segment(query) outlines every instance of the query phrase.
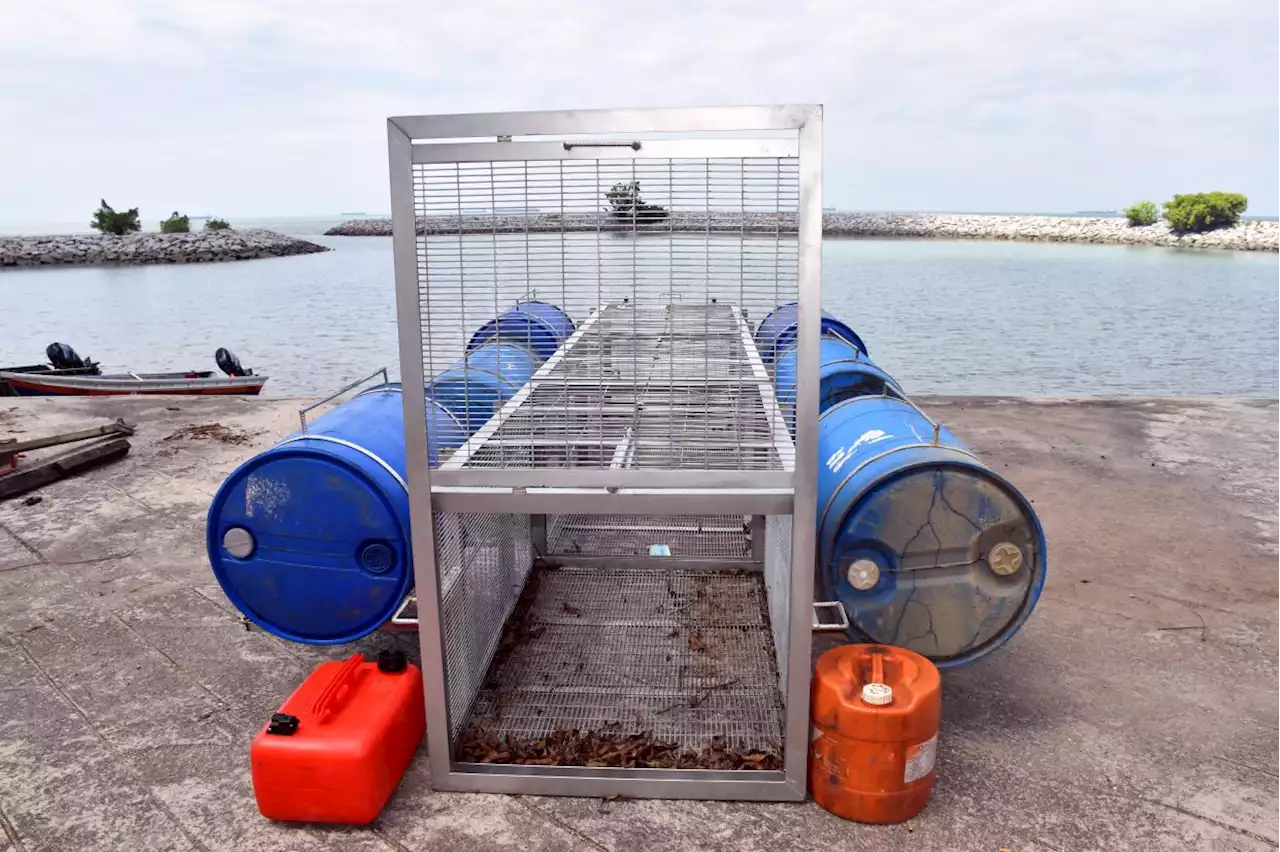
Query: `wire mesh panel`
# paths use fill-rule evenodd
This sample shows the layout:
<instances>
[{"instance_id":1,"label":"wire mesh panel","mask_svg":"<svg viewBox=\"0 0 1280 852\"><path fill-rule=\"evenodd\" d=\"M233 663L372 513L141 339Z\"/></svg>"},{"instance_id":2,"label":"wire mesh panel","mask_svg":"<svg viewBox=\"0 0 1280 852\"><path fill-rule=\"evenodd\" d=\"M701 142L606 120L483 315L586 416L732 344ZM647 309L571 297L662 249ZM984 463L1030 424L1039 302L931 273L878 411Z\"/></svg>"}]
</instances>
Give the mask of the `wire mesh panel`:
<instances>
[{"instance_id":1,"label":"wire mesh panel","mask_svg":"<svg viewBox=\"0 0 1280 852\"><path fill-rule=\"evenodd\" d=\"M760 399L769 377L754 370L742 334L777 305L797 300L797 242L798 166L794 157L719 159L601 160L426 163L414 167L415 214L422 237L418 259L424 338L424 375L435 376L453 366L481 327L528 298L552 302L576 320L582 332L564 355L540 371L529 395L493 428L481 434L453 466L501 468L607 468L616 467L739 470L787 470L774 445L773 424Z\"/></svg>"},{"instance_id":2,"label":"wire mesh panel","mask_svg":"<svg viewBox=\"0 0 1280 852\"><path fill-rule=\"evenodd\" d=\"M537 371L525 394L520 394L445 467L544 467L739 470L788 470L793 463L790 438L774 417L772 390L737 309L723 304L644 307L623 301L594 310L562 354Z\"/></svg>"},{"instance_id":3,"label":"wire mesh panel","mask_svg":"<svg viewBox=\"0 0 1280 852\"><path fill-rule=\"evenodd\" d=\"M627 557L659 554L667 556L729 561L753 556L752 517L740 515L693 515L667 516L578 514L549 516L547 520L547 554L565 556L582 555Z\"/></svg>"},{"instance_id":4,"label":"wire mesh panel","mask_svg":"<svg viewBox=\"0 0 1280 852\"><path fill-rule=\"evenodd\" d=\"M710 572L564 568L542 571L526 592L528 606L508 628L508 633L459 745L463 759L486 760L485 750L497 747L533 755L547 747L544 739L558 731L590 732L602 737L598 764L610 760L609 746L629 735L679 747L694 761L712 740L735 752L775 757L782 751L782 705L762 581L757 573L721 574Z\"/></svg>"},{"instance_id":5,"label":"wire mesh panel","mask_svg":"<svg viewBox=\"0 0 1280 852\"><path fill-rule=\"evenodd\" d=\"M791 579L790 575L792 540L792 516L768 516L766 523L766 543L764 559L764 580L768 594L770 621L773 632L777 654L777 666L782 680L786 682L788 670L788 654L790 643L787 614L791 604Z\"/></svg>"},{"instance_id":6,"label":"wire mesh panel","mask_svg":"<svg viewBox=\"0 0 1280 852\"><path fill-rule=\"evenodd\" d=\"M797 302L800 366L817 362L820 110L811 106L392 118L389 135L406 439L433 783L451 789L586 795L609 794L778 799L803 798L808 676L794 676L796 655L808 656L808 618L797 617L797 602L811 598L814 500L814 432L798 420L793 441L752 332L779 305ZM450 408L469 435L462 447L436 446L421 411L429 398ZM816 382L801 378L797 397L816 401Z\"/></svg>"},{"instance_id":7,"label":"wire mesh panel","mask_svg":"<svg viewBox=\"0 0 1280 852\"><path fill-rule=\"evenodd\" d=\"M478 692L506 621L518 601L533 560L528 516L511 514L439 513L435 519L438 569L441 577L441 610L450 715L455 734L461 725Z\"/></svg>"}]
</instances>

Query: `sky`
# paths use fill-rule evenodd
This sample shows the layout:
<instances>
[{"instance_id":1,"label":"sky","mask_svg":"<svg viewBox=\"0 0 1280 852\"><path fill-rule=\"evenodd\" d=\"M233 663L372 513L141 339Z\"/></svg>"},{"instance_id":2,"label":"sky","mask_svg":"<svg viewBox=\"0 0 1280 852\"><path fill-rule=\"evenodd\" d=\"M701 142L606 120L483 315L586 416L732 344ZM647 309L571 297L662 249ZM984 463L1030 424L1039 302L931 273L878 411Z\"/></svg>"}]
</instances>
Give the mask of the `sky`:
<instances>
[{"instance_id":1,"label":"sky","mask_svg":"<svg viewBox=\"0 0 1280 852\"><path fill-rule=\"evenodd\" d=\"M104 197L118 208L139 206L146 221L174 211L231 216L310 215L388 211L385 118L394 115L545 109L817 102L825 106L824 204L844 209L1039 212L1116 209L1139 199L1210 190L1244 192L1252 215L1277 213L1280 7L1274 0L980 0L609 2L598 0L340 0L0 0L0 222L79 221Z\"/></svg>"}]
</instances>

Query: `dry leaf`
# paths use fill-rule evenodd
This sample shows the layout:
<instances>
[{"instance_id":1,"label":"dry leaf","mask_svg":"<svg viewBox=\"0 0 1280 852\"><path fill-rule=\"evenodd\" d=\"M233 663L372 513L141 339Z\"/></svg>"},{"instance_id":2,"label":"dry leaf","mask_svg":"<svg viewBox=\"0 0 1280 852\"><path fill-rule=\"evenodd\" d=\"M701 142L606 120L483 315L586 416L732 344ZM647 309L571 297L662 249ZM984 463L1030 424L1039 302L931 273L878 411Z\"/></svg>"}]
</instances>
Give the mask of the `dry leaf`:
<instances>
[{"instance_id":1,"label":"dry leaf","mask_svg":"<svg viewBox=\"0 0 1280 852\"><path fill-rule=\"evenodd\" d=\"M648 732L625 735L614 733L588 732L560 729L543 738L523 740L507 735L500 738L475 726L470 726L459 735L457 752L460 760L468 762L501 763L532 765L686 769L696 768L724 770L781 770L783 760L778 752L744 752L730 747L720 738L711 739L699 749L684 748L676 744L656 739Z\"/></svg>"},{"instance_id":2,"label":"dry leaf","mask_svg":"<svg viewBox=\"0 0 1280 852\"><path fill-rule=\"evenodd\" d=\"M698 651L704 651L706 647L699 632L695 631L689 635L688 643L691 650Z\"/></svg>"}]
</instances>

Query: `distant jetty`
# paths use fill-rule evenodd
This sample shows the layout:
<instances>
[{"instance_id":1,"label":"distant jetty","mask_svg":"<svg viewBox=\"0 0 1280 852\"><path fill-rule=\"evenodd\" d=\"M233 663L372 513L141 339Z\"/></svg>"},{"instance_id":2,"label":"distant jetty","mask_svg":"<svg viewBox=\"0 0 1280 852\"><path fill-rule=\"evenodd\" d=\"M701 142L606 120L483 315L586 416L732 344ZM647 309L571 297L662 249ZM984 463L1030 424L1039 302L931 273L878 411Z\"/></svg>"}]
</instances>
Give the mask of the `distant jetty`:
<instances>
[{"instance_id":1,"label":"distant jetty","mask_svg":"<svg viewBox=\"0 0 1280 852\"><path fill-rule=\"evenodd\" d=\"M0 267L29 267L59 265L101 265L220 262L304 254L328 251L327 247L272 231L259 229L223 230L183 233L134 233L121 236L94 234L51 236L0 237Z\"/></svg>"},{"instance_id":2,"label":"distant jetty","mask_svg":"<svg viewBox=\"0 0 1280 852\"><path fill-rule=\"evenodd\" d=\"M968 239L1168 246L1275 252L1280 248L1280 222L1243 220L1234 227L1197 234L1173 233L1164 222L1149 226L1131 227L1124 218L980 215L964 214L901 214L828 212L823 214L823 231L826 236L845 237ZM421 236L476 233L603 232L631 230L630 222L620 222L607 213L543 214L532 216L476 215L418 218L417 231ZM640 229L654 231L766 234L794 228L794 216L787 214L692 214L672 211L669 218ZM391 236L391 219L353 219L328 229L326 236Z\"/></svg>"}]
</instances>

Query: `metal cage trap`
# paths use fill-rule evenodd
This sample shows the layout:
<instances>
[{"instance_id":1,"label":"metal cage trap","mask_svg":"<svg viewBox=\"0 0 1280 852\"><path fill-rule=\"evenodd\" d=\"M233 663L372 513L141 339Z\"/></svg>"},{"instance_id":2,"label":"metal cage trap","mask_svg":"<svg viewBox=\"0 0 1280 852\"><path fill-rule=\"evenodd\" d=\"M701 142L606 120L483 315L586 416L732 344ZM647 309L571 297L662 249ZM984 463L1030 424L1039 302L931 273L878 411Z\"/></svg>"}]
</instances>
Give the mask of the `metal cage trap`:
<instances>
[{"instance_id":1,"label":"metal cage trap","mask_svg":"<svg viewBox=\"0 0 1280 852\"><path fill-rule=\"evenodd\" d=\"M798 800L805 794L814 553L821 216L821 108L788 106L404 117L388 121L395 263L415 573L433 783L441 789L516 793ZM513 390L463 443L431 467L426 407L434 378L474 356L477 330L524 298L555 304L574 320L573 332L529 374L511 378ZM760 318L787 302L798 302L799 383L794 441L752 337Z\"/></svg>"}]
</instances>

